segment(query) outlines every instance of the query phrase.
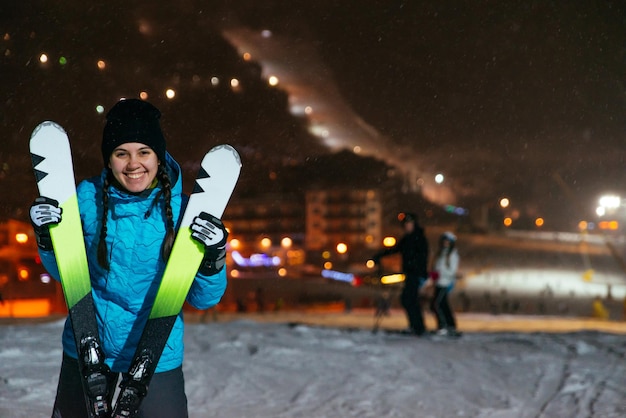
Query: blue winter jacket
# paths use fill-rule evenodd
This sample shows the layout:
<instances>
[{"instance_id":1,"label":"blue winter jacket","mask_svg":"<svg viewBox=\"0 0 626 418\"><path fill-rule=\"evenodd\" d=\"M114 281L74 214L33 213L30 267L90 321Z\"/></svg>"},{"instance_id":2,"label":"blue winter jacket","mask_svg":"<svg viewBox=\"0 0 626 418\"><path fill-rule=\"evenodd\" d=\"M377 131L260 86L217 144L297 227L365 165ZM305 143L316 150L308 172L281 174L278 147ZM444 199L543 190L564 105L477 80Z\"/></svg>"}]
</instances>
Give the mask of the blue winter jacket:
<instances>
[{"instance_id":1,"label":"blue winter jacket","mask_svg":"<svg viewBox=\"0 0 626 418\"><path fill-rule=\"evenodd\" d=\"M111 186L110 191L106 241L110 263L108 272L97 263L97 251L101 227L102 209L102 187L106 169L100 176L84 180L77 187L78 205L83 226L93 294L102 344L109 367L115 372L127 372L156 294L165 266L160 252L166 229L161 196L159 204L151 205L161 185L139 194L131 194ZM199 309L206 309L218 303L225 292L226 284L226 272L223 268L220 273L212 276L197 274L187 297L188 303ZM183 321L181 312L176 320L155 372L168 371L181 365L183 360ZM168 153L166 154L167 166L172 182L171 205L175 222L179 221L188 198L182 194L182 178L179 166ZM63 334L63 346L65 353L74 358L78 358L72 328L68 317ZM53 251L40 251L42 262L50 274L58 280L59 275Z\"/></svg>"}]
</instances>

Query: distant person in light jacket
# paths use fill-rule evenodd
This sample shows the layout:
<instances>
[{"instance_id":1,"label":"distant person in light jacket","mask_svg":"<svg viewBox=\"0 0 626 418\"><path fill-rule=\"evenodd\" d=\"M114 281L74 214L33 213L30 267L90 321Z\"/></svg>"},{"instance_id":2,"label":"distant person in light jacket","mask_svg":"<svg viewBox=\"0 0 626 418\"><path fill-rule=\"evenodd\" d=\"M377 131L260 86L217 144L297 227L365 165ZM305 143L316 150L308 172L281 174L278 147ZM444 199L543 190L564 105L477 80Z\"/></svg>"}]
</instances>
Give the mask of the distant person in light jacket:
<instances>
[{"instance_id":1,"label":"distant person in light jacket","mask_svg":"<svg viewBox=\"0 0 626 418\"><path fill-rule=\"evenodd\" d=\"M454 313L450 306L449 299L449 294L455 285L460 258L455 246L457 238L452 232L446 232L440 235L438 249L434 259L432 270L431 277L434 282L434 294L431 303L431 310L435 314L437 322L437 329L436 333L440 335L458 335Z\"/></svg>"}]
</instances>

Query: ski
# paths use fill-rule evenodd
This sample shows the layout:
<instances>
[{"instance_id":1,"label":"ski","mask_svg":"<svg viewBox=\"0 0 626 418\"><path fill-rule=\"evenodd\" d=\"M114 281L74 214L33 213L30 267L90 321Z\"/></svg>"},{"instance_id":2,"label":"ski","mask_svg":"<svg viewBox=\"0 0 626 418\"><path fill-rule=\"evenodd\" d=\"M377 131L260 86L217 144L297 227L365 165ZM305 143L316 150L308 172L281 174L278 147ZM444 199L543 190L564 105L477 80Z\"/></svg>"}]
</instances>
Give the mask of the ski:
<instances>
[{"instance_id":1,"label":"ski","mask_svg":"<svg viewBox=\"0 0 626 418\"><path fill-rule=\"evenodd\" d=\"M204 157L185 211L167 264L148 319L141 336L128 372L121 381L119 393L113 414L113 418L127 418L135 416L143 399L147 392L149 384L176 319L180 312L204 256L204 246L192 238L190 226L194 217L203 211L219 218L222 216L228 202L237 182L241 168L241 160L235 149L229 145L220 145L211 149Z\"/></svg>"},{"instance_id":2,"label":"ski","mask_svg":"<svg viewBox=\"0 0 626 418\"><path fill-rule=\"evenodd\" d=\"M31 135L29 145L33 169L40 195L56 200L62 210L62 221L58 224L50 226L50 233L64 295L73 329L85 394L89 417L108 417L111 410L107 394L107 380L108 368L105 364L99 336L96 312L91 291L91 283L77 198L71 151L68 136L61 126L51 121L45 121L38 125Z\"/></svg>"}]
</instances>

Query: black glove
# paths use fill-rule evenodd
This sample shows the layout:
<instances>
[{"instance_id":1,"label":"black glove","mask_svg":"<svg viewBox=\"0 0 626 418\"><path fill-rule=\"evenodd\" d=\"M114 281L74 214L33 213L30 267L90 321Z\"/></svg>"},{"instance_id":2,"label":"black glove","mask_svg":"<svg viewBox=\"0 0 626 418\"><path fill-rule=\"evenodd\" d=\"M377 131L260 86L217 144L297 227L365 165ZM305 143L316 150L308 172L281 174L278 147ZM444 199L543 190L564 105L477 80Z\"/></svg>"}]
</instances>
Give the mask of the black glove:
<instances>
[{"instance_id":1,"label":"black glove","mask_svg":"<svg viewBox=\"0 0 626 418\"><path fill-rule=\"evenodd\" d=\"M226 245L228 233L221 220L205 212L202 212L194 218L190 227L192 231L192 237L203 244L205 247L205 252L203 260L198 271L204 275L213 275L221 271L225 264L226 256Z\"/></svg>"},{"instance_id":2,"label":"black glove","mask_svg":"<svg viewBox=\"0 0 626 418\"><path fill-rule=\"evenodd\" d=\"M62 209L58 205L58 201L46 197L40 196L35 199L30 209L30 217L36 237L37 243L40 249L47 251L53 250L52 242L49 230L49 225L58 224L61 220Z\"/></svg>"}]
</instances>

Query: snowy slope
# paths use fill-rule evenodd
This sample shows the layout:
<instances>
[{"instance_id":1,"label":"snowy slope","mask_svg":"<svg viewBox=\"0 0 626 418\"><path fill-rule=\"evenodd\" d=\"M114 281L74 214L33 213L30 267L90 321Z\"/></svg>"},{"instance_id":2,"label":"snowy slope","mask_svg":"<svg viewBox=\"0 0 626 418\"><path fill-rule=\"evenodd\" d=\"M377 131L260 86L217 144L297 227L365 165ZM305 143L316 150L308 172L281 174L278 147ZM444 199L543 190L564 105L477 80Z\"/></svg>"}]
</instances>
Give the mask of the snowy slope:
<instances>
[{"instance_id":1,"label":"snowy slope","mask_svg":"<svg viewBox=\"0 0 626 418\"><path fill-rule=\"evenodd\" d=\"M626 335L588 331L560 333L469 332L459 340L443 339L419 339L354 329L324 328L318 326L236 320L229 322L187 325L185 371L190 417L272 417L465 417L626 417ZM61 358L60 340L62 322L44 324L0 326L0 416L4 418L30 417L49 417Z\"/></svg>"}]
</instances>

